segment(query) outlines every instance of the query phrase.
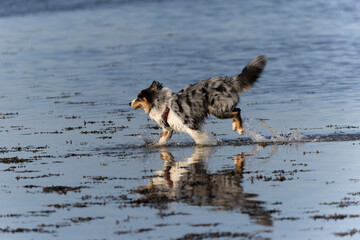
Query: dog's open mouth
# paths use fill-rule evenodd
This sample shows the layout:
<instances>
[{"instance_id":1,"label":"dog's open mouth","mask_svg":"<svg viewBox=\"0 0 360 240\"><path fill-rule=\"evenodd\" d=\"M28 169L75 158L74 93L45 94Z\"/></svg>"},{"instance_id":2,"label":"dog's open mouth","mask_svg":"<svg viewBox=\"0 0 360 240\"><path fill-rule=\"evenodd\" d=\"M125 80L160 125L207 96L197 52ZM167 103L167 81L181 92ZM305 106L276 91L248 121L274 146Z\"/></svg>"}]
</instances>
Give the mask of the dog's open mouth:
<instances>
[{"instance_id":1,"label":"dog's open mouth","mask_svg":"<svg viewBox=\"0 0 360 240\"><path fill-rule=\"evenodd\" d=\"M135 110L138 110L142 108L142 107L141 103L139 106L138 104L135 108Z\"/></svg>"}]
</instances>

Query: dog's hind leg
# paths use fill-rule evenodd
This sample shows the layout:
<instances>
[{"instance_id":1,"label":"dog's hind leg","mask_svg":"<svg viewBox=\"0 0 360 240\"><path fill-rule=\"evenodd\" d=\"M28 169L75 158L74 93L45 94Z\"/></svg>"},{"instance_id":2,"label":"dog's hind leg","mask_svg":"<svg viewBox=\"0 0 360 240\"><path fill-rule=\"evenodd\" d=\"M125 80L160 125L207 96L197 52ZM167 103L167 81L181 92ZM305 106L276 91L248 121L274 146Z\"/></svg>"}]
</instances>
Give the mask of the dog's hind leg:
<instances>
[{"instance_id":1,"label":"dog's hind leg","mask_svg":"<svg viewBox=\"0 0 360 240\"><path fill-rule=\"evenodd\" d=\"M201 145L215 145L217 143L215 139L211 138L207 133L208 132L204 132L199 130L197 130L190 129L186 131L194 140L196 144Z\"/></svg>"},{"instance_id":2,"label":"dog's hind leg","mask_svg":"<svg viewBox=\"0 0 360 240\"><path fill-rule=\"evenodd\" d=\"M233 111L226 113L220 113L212 111L209 112L220 119L233 119L232 128L234 132L236 129L241 136L244 132L243 127L242 125L243 121L240 114L241 110L239 108L235 108Z\"/></svg>"},{"instance_id":3,"label":"dog's hind leg","mask_svg":"<svg viewBox=\"0 0 360 240\"><path fill-rule=\"evenodd\" d=\"M242 120L240 112L242 111L238 108L235 108L233 112L232 111L233 117L232 116L233 121L232 125L233 131L236 131L236 129L241 136L244 132L242 124L243 124L243 120Z\"/></svg>"},{"instance_id":4,"label":"dog's hind leg","mask_svg":"<svg viewBox=\"0 0 360 240\"><path fill-rule=\"evenodd\" d=\"M156 146L160 146L166 144L171 137L172 135L172 131L167 129L163 129L163 130L158 141L155 145Z\"/></svg>"}]
</instances>

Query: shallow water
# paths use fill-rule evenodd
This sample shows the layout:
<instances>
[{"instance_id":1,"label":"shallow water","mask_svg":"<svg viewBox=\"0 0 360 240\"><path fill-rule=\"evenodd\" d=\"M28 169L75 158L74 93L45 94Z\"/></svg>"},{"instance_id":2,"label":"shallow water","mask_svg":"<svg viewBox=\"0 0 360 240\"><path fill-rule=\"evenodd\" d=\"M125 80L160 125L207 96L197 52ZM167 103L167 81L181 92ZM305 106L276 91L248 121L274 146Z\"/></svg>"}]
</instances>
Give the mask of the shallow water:
<instances>
[{"instance_id":1,"label":"shallow water","mask_svg":"<svg viewBox=\"0 0 360 240\"><path fill-rule=\"evenodd\" d=\"M80 1L43 1L0 3L0 110L0 170L1 190L0 233L8 239L52 239L184 238L297 239L324 239L359 236L359 207L360 105L359 12L359 4L355 1L342 2L314 1L309 2L265 1L246 2L230 1L223 3L215 1ZM158 138L160 130L144 113L130 109L128 102L155 79L178 92L187 84L211 77L237 74L248 61L260 54L267 54L268 64L263 75L255 88L241 95L241 107L247 132L243 137L231 131L231 122L210 118L205 129L218 140L218 146L196 147L186 134L175 134L166 148L152 148L147 146Z\"/></svg>"}]
</instances>

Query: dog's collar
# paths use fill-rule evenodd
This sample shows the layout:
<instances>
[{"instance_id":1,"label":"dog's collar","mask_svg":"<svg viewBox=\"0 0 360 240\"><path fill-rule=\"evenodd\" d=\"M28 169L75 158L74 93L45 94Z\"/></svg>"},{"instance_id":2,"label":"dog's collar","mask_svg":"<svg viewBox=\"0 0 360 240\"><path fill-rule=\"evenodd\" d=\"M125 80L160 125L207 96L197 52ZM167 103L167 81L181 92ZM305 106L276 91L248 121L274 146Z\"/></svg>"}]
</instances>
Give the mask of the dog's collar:
<instances>
[{"instance_id":1,"label":"dog's collar","mask_svg":"<svg viewBox=\"0 0 360 240\"><path fill-rule=\"evenodd\" d=\"M167 106L164 112L163 111L162 118L163 122L166 127L170 127L170 126L167 121L168 115L170 110Z\"/></svg>"}]
</instances>

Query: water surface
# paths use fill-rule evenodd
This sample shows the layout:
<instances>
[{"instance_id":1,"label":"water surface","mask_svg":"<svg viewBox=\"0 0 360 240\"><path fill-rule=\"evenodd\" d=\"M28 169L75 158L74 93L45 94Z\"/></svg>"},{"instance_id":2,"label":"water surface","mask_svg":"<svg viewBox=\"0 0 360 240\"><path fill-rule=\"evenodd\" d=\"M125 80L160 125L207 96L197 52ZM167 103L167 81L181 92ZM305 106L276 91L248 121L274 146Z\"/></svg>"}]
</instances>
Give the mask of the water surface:
<instances>
[{"instance_id":1,"label":"water surface","mask_svg":"<svg viewBox=\"0 0 360 240\"><path fill-rule=\"evenodd\" d=\"M314 1L309 2L267 1L228 1L224 3L213 1L83 1L57 1L6 1L0 4L0 79L1 191L0 232L8 239L52 239L184 238L303 239L341 238L358 235L359 171L360 98L359 21L359 4L355 1L342 2ZM208 119L206 130L218 139L219 146L198 148L186 134L175 134L166 148L150 148L144 143L155 142L161 130L143 112L131 110L127 103L155 79L177 92L187 84L211 77L238 74L249 61L259 54L267 54L268 64L257 86L242 95L240 106L248 131L243 137L231 131L231 120Z\"/></svg>"}]
</instances>

